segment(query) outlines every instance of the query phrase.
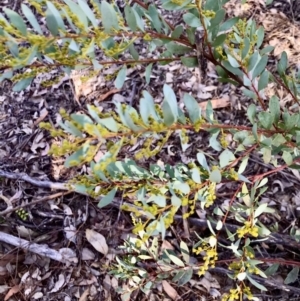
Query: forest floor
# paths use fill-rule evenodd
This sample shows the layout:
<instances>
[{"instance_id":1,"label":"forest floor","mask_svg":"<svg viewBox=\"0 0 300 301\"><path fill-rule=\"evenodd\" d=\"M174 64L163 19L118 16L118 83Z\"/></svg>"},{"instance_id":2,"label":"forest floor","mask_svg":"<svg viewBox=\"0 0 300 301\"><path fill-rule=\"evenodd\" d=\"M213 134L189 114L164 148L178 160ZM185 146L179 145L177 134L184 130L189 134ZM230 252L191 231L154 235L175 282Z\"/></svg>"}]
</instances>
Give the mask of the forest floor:
<instances>
[{"instance_id":1,"label":"forest floor","mask_svg":"<svg viewBox=\"0 0 300 301\"><path fill-rule=\"evenodd\" d=\"M0 300L55 300L59 301L112 300L122 300L115 290L119 283L105 267L113 261L96 250L86 237L87 230L101 233L110 249L117 251L132 228L132 222L129 214L120 211L118 207L110 206L100 209L94 199L72 192L51 188L51 183L65 183L76 174L86 172L85 166L79 169L65 169L64 160L50 157L48 152L53 141L48 132L39 128L39 123L43 121L57 125L59 118L59 109L64 108L68 113L81 112L87 104L94 104L102 107L104 111L113 110L113 101L118 101L138 107L141 92L146 89L158 102L162 99L162 86L166 83L172 86L179 98L187 91L195 93L200 104L204 109L208 100L212 100L218 119L224 123L246 124L246 111L250 100L243 95L239 88L232 85L218 83L214 66L209 63L207 67L207 78L200 91L195 88L199 74L197 68L188 69L177 62L164 66L153 66L153 72L149 86L144 79L144 67L135 67L129 70L124 87L119 90L114 87L113 81L106 81L103 77L116 71L114 66L83 85L78 78L65 76L56 84L47 88L41 87L39 79L34 80L31 86L24 91L17 93L12 91L12 83L5 80L0 85L0 233L10 234L16 239L20 237L32 244L45 245L52 250L64 250L69 253L70 261L66 264L61 262L0 241ZM296 240L285 242L291 226L297 229L299 221L300 193L300 173L295 170L287 170L269 177L269 188L264 197L280 213L276 220L279 226L278 240L271 244L266 243L261 245L262 254L267 257L271 255L300 262L299 244ZM292 47L291 34L286 32L287 28L296 28L300 33L300 4L295 1L274 1L272 5L262 11L259 0L251 0L246 12L238 10L234 0L228 7L228 15L246 14L263 23L267 16L277 20L283 16L290 22L283 28L277 27L277 36L274 30L268 36L271 43L277 42L278 52L282 52L282 45L288 46L290 63L295 69L300 67L299 45L300 37L295 34ZM220 270L215 270L200 280L196 274L193 279L182 287L175 288L180 300L203 300L212 299L219 300L222 293L233 284ZM256 296L261 300L300 300L300 278L288 286L289 291L284 289L284 279L289 271L286 267L282 267L272 280L274 285L265 283L269 290L265 295L257 292ZM160 156L150 159L154 162L161 160L165 163L174 164L178 162L186 163L196 148L209 152L207 137L195 137L195 144L185 153L181 154L179 142L174 140L161 152ZM131 300L175 300L168 294L168 290L159 287L147 296L140 292L132 294ZM249 174L262 173L272 169L272 165L264 164L260 156L252 155ZM183 223L179 220L168 235L167 243L174 246L179 244L178 238L184 235ZM218 198L221 203L230 199L234 186L225 185L218 190ZM290 98L282 92L271 87L269 93L278 94L282 105L289 106ZM0 0L0 8L7 7L19 11L21 2ZM205 231L204 227L199 227L196 222L190 221L190 232ZM16 208L23 208L27 215L26 219L21 219ZM272 69L278 58L275 54L268 67ZM265 216L265 222L271 224L275 221ZM49 80L55 77L57 73L47 75ZM146 50L140 45L140 51ZM134 154L135 148L129 151ZM220 255L226 258L227 253ZM198 218L196 213L194 220Z\"/></svg>"}]
</instances>

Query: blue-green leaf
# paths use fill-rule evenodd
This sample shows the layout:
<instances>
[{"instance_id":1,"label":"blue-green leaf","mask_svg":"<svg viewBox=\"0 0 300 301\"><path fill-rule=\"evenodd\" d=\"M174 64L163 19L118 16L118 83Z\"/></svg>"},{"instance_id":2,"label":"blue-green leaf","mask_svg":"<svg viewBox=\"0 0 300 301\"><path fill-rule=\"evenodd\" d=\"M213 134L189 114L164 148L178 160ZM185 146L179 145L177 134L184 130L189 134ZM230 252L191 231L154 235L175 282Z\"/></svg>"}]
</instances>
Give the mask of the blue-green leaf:
<instances>
[{"instance_id":1,"label":"blue-green leaf","mask_svg":"<svg viewBox=\"0 0 300 301\"><path fill-rule=\"evenodd\" d=\"M156 112L155 107L154 101L152 96L147 91L143 91L143 98L141 98L140 103L140 113L143 121L146 125L150 124L148 120L150 116L155 120L158 121L159 119Z\"/></svg>"},{"instance_id":2,"label":"blue-green leaf","mask_svg":"<svg viewBox=\"0 0 300 301\"><path fill-rule=\"evenodd\" d=\"M28 78L22 79L16 83L13 87L13 91L15 92L19 92L23 90L28 87L31 83L33 79L33 77Z\"/></svg>"},{"instance_id":3,"label":"blue-green leaf","mask_svg":"<svg viewBox=\"0 0 300 301\"><path fill-rule=\"evenodd\" d=\"M41 35L43 35L43 33L39 24L35 16L30 8L26 5L22 3L21 6L22 11L24 15L29 22L33 28L34 29Z\"/></svg>"},{"instance_id":4,"label":"blue-green leaf","mask_svg":"<svg viewBox=\"0 0 300 301\"><path fill-rule=\"evenodd\" d=\"M57 9L52 2L48 1L46 1L48 9L54 17L59 28L64 29L62 30L66 30L63 20L60 13Z\"/></svg>"},{"instance_id":5,"label":"blue-green leaf","mask_svg":"<svg viewBox=\"0 0 300 301\"><path fill-rule=\"evenodd\" d=\"M56 19L53 15L48 9L46 12L46 23L49 30L53 36L57 36L59 32L58 27L58 25Z\"/></svg>"},{"instance_id":6,"label":"blue-green leaf","mask_svg":"<svg viewBox=\"0 0 300 301\"><path fill-rule=\"evenodd\" d=\"M109 33L113 30L111 29L119 30L118 17L116 12L113 6L106 1L102 1L101 4L101 10L102 22L105 32Z\"/></svg>"},{"instance_id":7,"label":"blue-green leaf","mask_svg":"<svg viewBox=\"0 0 300 301\"><path fill-rule=\"evenodd\" d=\"M19 31L23 36L27 36L27 27L23 19L19 14L14 11L7 8L4 8L4 11L9 18L12 25L19 30Z\"/></svg>"},{"instance_id":8,"label":"blue-green leaf","mask_svg":"<svg viewBox=\"0 0 300 301\"><path fill-rule=\"evenodd\" d=\"M114 83L115 87L118 89L122 88L122 87L124 83L126 78L126 74L127 68L126 66L123 66L119 71L116 79Z\"/></svg>"},{"instance_id":9,"label":"blue-green leaf","mask_svg":"<svg viewBox=\"0 0 300 301\"><path fill-rule=\"evenodd\" d=\"M85 13L87 17L91 22L94 27L96 28L98 27L98 23L93 12L86 2L82 0L77 0L78 3L80 8L81 8L84 13L85 11Z\"/></svg>"},{"instance_id":10,"label":"blue-green leaf","mask_svg":"<svg viewBox=\"0 0 300 301\"><path fill-rule=\"evenodd\" d=\"M221 182L221 178L222 178L220 170L213 170L210 174L209 180L212 182L216 183L220 183Z\"/></svg>"},{"instance_id":11,"label":"blue-green leaf","mask_svg":"<svg viewBox=\"0 0 300 301\"><path fill-rule=\"evenodd\" d=\"M77 16L77 17L84 26L84 29L87 30L88 28L88 21L86 16L82 10L74 1L70 0L64 0L64 1L69 7L73 14Z\"/></svg>"},{"instance_id":12,"label":"blue-green leaf","mask_svg":"<svg viewBox=\"0 0 300 301\"><path fill-rule=\"evenodd\" d=\"M83 161L87 154L90 146L88 145L90 144L86 143L85 144L78 149L78 150L68 157L66 159L64 165L66 167L71 167L80 165Z\"/></svg>"},{"instance_id":13,"label":"blue-green leaf","mask_svg":"<svg viewBox=\"0 0 300 301\"><path fill-rule=\"evenodd\" d=\"M183 99L185 105L187 109L189 116L189 117L193 124L200 120L201 116L201 110L199 105L197 101L190 95L186 93L185 92Z\"/></svg>"},{"instance_id":14,"label":"blue-green leaf","mask_svg":"<svg viewBox=\"0 0 300 301\"><path fill-rule=\"evenodd\" d=\"M107 195L102 198L98 204L98 207L101 208L102 208L112 203L114 199L115 195L117 191L117 188L114 188L110 191L109 191Z\"/></svg>"},{"instance_id":15,"label":"blue-green leaf","mask_svg":"<svg viewBox=\"0 0 300 301\"><path fill-rule=\"evenodd\" d=\"M150 78L152 69L153 63L149 64L146 68L145 73L146 83L149 84L150 82Z\"/></svg>"},{"instance_id":16,"label":"blue-green leaf","mask_svg":"<svg viewBox=\"0 0 300 301\"><path fill-rule=\"evenodd\" d=\"M163 89L164 96L164 100L168 103L170 108L172 112L172 114L175 118L175 122L177 120L178 114L178 106L176 96L172 88L168 85L164 84Z\"/></svg>"}]
</instances>

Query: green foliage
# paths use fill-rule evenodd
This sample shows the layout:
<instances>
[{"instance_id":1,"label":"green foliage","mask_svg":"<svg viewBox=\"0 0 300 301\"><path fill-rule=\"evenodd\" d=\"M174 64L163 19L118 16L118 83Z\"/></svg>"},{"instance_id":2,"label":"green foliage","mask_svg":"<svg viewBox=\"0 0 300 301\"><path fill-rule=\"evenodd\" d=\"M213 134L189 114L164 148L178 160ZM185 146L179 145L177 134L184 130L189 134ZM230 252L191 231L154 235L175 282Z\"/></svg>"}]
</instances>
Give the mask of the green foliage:
<instances>
[{"instance_id":1,"label":"green foliage","mask_svg":"<svg viewBox=\"0 0 300 301\"><path fill-rule=\"evenodd\" d=\"M100 208L112 203L116 195L121 193L126 201L122 209L131 213L134 225L133 236L126 241L124 247L128 255L117 258L112 274L123 280L130 280L129 289L124 294L139 288L147 293L155 283L167 278L180 285L186 284L197 270L200 276L218 264L218 248L224 247L230 249L235 258L230 265L232 279L236 280L238 286L223 296L223 300L253 297L249 285L254 286L260 290L267 290L251 276L257 274L265 278L275 273L278 268L275 264L262 272L263 261L257 260L251 244L259 238L267 238L271 233L259 219L263 213L273 214L273 210L260 201L267 188L268 174L246 177L243 173L247 171L249 154L255 151L261 154L265 163L271 163L275 166L273 173L285 167L297 167L300 139L300 112L291 112L281 106L276 95L267 100L263 93L270 82L280 85L291 95L299 108L300 82L300 73L289 72L287 54L283 53L277 67L278 74L272 74L266 69L269 53L274 49L270 46L263 47L264 29L256 26L254 21L235 18L224 21L226 0L208 0L203 3L199 0L162 0L162 7L167 10L183 12L183 23L174 28L164 18L154 4L140 6L134 2L125 6L123 14L114 3L95 0L91 1L91 8L85 0L71 1L30 1L30 7L22 3L22 11L26 19L9 9L5 10L6 17L0 15L0 80L9 79L15 82L14 91L25 89L38 73L46 73L59 66L69 73L74 69L92 67L99 73L104 65L113 62L123 65L116 74L115 87L121 88L126 78L127 64L138 63L147 64L145 76L147 84L151 84L150 77L153 64L158 63L164 64L178 59L189 68L197 65L195 30L200 26L204 31L204 57L216 65L219 81L242 86L244 94L254 100L247 110L249 126L219 124L209 101L205 112L201 112L199 105L192 95L187 94L183 96L184 109L178 106L178 100L172 88L165 84L163 88L164 99L161 105L155 104L153 98L147 91L143 91L138 110L128 105L115 103L115 111L108 113L100 112L97 107L88 106L88 114L68 114L63 110L59 111L63 119L58 130L46 123L40 124L54 136L60 138L60 145L52 145L50 153L55 156L66 156L65 167L89 165L89 175L79 175L71 181L75 190L98 199ZM190 247L184 242L180 242L180 253L170 249L159 252L159 236L163 239L179 213L185 220L195 213L196 207L206 211L208 228L211 233L208 237L199 237L199 241L192 248L193 253L202 258L202 263L192 264L190 260ZM183 152L187 149L192 135L205 132L209 135L209 146L218 154L213 157L199 150L188 164L179 163L175 165L146 163L148 159L158 155L171 137L179 140ZM227 206L220 205L216 199L216 185L225 182L239 182L238 188ZM140 60L134 45L137 39L142 39L148 46L149 53L159 47L161 55L158 59ZM140 147L133 158L120 159L125 149L139 142ZM240 227L232 234L226 227L226 218L230 212ZM45 18L47 29L44 35L32 8ZM299 269L294 267L287 276L285 283L292 283L298 276ZM155 268L150 282L147 267L142 264L148 261L155 261ZM219 233L223 228L227 232L228 244L224 245L218 241ZM97 61L96 51L101 51L106 60ZM100 149L107 152L99 159L95 158ZM278 168L278 158L282 158L286 164ZM132 56L132 60L124 60L124 54ZM299 233L293 228L293 235L299 238ZM28 67L29 72L15 72Z\"/></svg>"}]
</instances>

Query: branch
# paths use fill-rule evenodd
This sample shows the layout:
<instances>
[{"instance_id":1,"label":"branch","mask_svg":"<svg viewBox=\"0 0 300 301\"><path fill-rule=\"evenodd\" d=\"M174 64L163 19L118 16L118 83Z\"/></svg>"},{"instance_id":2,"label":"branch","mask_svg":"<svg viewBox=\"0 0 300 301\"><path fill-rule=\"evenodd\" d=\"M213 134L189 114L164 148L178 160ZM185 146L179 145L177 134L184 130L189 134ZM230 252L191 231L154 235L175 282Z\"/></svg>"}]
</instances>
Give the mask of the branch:
<instances>
[{"instance_id":1,"label":"branch","mask_svg":"<svg viewBox=\"0 0 300 301\"><path fill-rule=\"evenodd\" d=\"M0 241L4 242L17 247L48 258L61 262L70 264L71 263L77 263L78 259L77 261L76 255L71 249L67 248L63 248L58 251L55 250L50 248L46 245L41 245L22 239L3 232L0 232Z\"/></svg>"}]
</instances>

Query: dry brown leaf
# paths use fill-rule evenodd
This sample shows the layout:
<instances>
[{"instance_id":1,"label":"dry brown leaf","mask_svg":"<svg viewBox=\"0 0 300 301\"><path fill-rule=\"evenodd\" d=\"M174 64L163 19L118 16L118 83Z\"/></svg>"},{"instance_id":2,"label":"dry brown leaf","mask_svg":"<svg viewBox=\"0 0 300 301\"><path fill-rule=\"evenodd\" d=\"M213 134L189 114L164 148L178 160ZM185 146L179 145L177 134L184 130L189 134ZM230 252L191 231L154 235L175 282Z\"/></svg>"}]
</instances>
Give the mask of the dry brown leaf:
<instances>
[{"instance_id":1,"label":"dry brown leaf","mask_svg":"<svg viewBox=\"0 0 300 301\"><path fill-rule=\"evenodd\" d=\"M224 97L216 99L211 100L211 102L213 109L224 108L230 105L229 97L224 96ZM200 108L203 110L205 110L208 103L208 101L204 102L199 103Z\"/></svg>"},{"instance_id":2,"label":"dry brown leaf","mask_svg":"<svg viewBox=\"0 0 300 301\"><path fill-rule=\"evenodd\" d=\"M35 119L34 126L36 126L46 118L48 114L48 111L45 109L43 109L40 116L36 121Z\"/></svg>"},{"instance_id":3,"label":"dry brown leaf","mask_svg":"<svg viewBox=\"0 0 300 301\"><path fill-rule=\"evenodd\" d=\"M87 288L83 293L80 298L79 301L86 301L90 293L90 288Z\"/></svg>"},{"instance_id":4,"label":"dry brown leaf","mask_svg":"<svg viewBox=\"0 0 300 301\"><path fill-rule=\"evenodd\" d=\"M103 101L108 97L113 94L117 93L122 90L119 89L113 89L111 90L106 93L102 95L98 98L96 99L99 101Z\"/></svg>"},{"instance_id":5,"label":"dry brown leaf","mask_svg":"<svg viewBox=\"0 0 300 301\"><path fill-rule=\"evenodd\" d=\"M22 288L18 285L16 285L12 287L5 296L4 299L4 301L6 301L10 299L10 297L11 297L15 294L19 292L21 289Z\"/></svg>"},{"instance_id":6,"label":"dry brown leaf","mask_svg":"<svg viewBox=\"0 0 300 301\"><path fill-rule=\"evenodd\" d=\"M165 280L163 280L162 283L163 288L166 293L172 300L176 300L179 296L176 290Z\"/></svg>"},{"instance_id":7,"label":"dry brown leaf","mask_svg":"<svg viewBox=\"0 0 300 301\"><path fill-rule=\"evenodd\" d=\"M105 255L108 253L108 247L106 241L106 240L103 235L91 229L86 229L86 237L90 244L99 252Z\"/></svg>"}]
</instances>

